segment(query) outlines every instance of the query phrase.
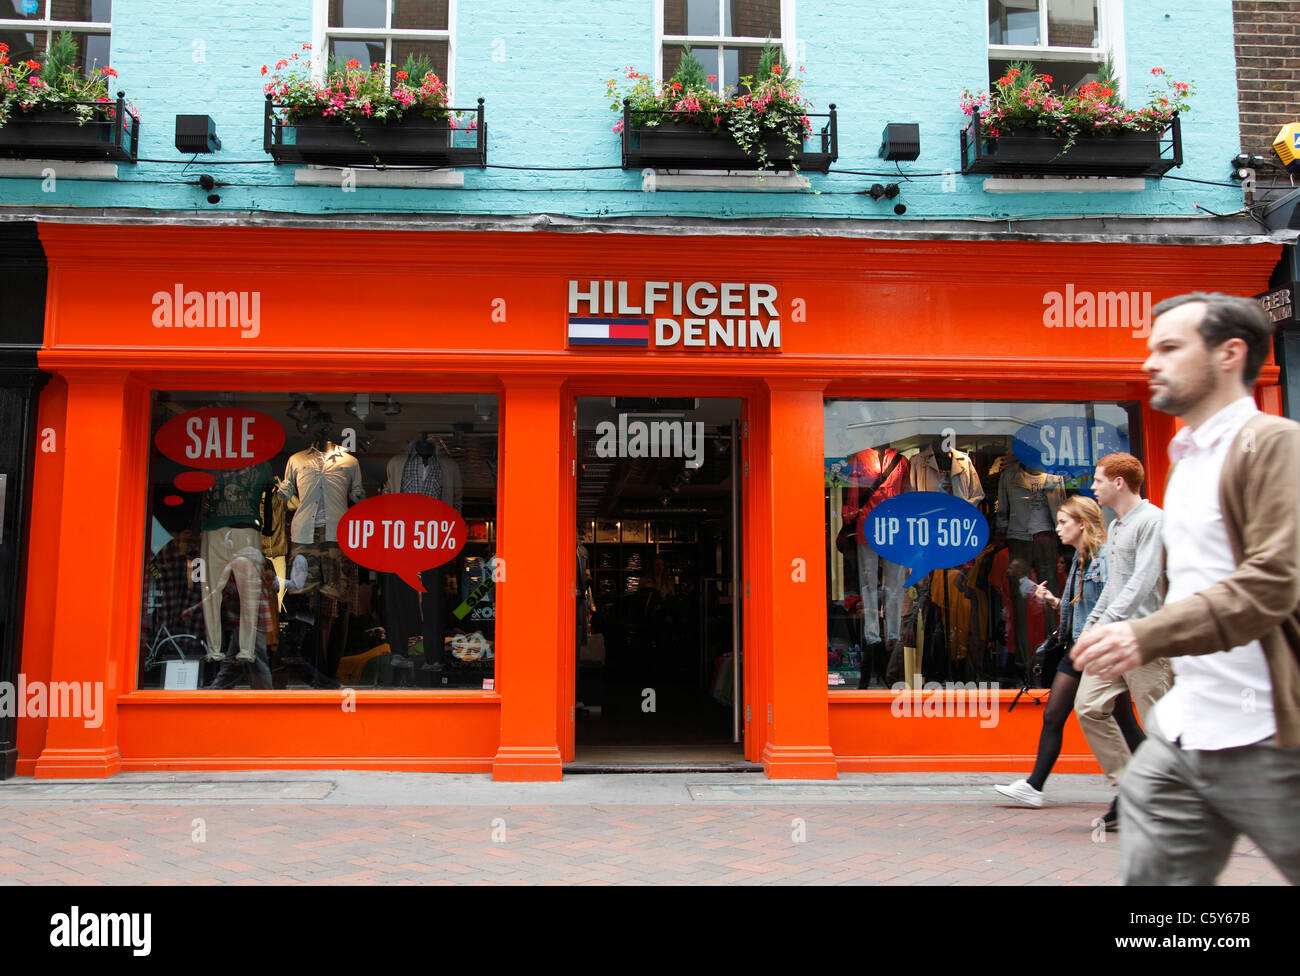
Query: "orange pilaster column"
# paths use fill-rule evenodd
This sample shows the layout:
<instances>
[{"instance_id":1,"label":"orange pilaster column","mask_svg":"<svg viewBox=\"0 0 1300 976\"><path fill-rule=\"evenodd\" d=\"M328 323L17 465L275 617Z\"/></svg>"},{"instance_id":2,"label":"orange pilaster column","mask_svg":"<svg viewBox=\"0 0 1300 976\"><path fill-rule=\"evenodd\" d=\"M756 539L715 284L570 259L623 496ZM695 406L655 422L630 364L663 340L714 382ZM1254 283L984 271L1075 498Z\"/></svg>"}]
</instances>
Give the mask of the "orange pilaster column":
<instances>
[{"instance_id":1,"label":"orange pilaster column","mask_svg":"<svg viewBox=\"0 0 1300 976\"><path fill-rule=\"evenodd\" d=\"M498 529L498 551L504 562L505 579L498 583L498 627L497 680L502 699L500 747L493 761L493 779L511 781L559 780L563 772L556 725L561 611L572 600L560 571L561 492L569 483L568 472L561 471L562 376L542 377L508 377L505 382L500 479L504 490Z\"/></svg>"},{"instance_id":2,"label":"orange pilaster column","mask_svg":"<svg viewBox=\"0 0 1300 976\"><path fill-rule=\"evenodd\" d=\"M751 599L746 611L763 614L772 645L763 655L771 678L767 684L767 740L761 758L769 778L837 778L837 764L830 745L825 643L826 619L825 541L823 454L823 387L820 383L768 380L771 450L763 465L763 476L769 483L770 510L758 513L758 531L770 531L770 577L761 581L762 605Z\"/></svg>"},{"instance_id":3,"label":"orange pilaster column","mask_svg":"<svg viewBox=\"0 0 1300 976\"><path fill-rule=\"evenodd\" d=\"M54 605L50 679L47 691L47 734L34 770L35 778L108 777L120 770L117 703L126 669L120 650L133 645L129 632L138 622L140 583L139 523L145 506L143 468L135 470L140 442L147 440L147 431L130 429L138 414L130 402L131 392L125 372L106 372L69 376L64 430L54 432L65 456L55 591L46 596Z\"/></svg>"}]
</instances>

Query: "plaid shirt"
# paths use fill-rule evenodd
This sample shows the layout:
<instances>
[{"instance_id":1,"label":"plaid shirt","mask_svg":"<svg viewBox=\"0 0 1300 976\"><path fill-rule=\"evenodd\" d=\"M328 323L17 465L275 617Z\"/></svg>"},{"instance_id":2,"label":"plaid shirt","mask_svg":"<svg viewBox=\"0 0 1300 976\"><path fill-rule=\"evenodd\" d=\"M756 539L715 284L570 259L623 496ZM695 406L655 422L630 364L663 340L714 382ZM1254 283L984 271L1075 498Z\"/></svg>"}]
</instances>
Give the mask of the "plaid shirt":
<instances>
[{"instance_id":1,"label":"plaid shirt","mask_svg":"<svg viewBox=\"0 0 1300 976\"><path fill-rule=\"evenodd\" d=\"M172 633L187 633L202 637L204 632L203 614L198 610L201 600L200 584L192 579L190 561L198 556L197 546L191 546L187 552L173 539L161 548L148 562L145 569L147 630L150 636L164 623ZM194 612L187 614L182 613L192 608Z\"/></svg>"}]
</instances>

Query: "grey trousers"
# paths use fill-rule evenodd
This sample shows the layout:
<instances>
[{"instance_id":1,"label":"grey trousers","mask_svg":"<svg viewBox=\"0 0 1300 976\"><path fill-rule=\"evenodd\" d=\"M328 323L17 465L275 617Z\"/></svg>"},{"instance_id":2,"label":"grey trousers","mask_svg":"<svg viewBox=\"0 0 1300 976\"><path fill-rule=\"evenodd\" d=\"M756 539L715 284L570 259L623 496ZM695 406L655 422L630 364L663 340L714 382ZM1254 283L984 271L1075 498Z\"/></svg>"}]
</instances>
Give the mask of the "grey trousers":
<instances>
[{"instance_id":1,"label":"grey trousers","mask_svg":"<svg viewBox=\"0 0 1300 976\"><path fill-rule=\"evenodd\" d=\"M1151 714L1145 730L1148 736L1127 766L1119 784L1119 809L1122 855L1121 882L1127 885L1212 885L1224 867L1239 834L1248 836L1292 884L1300 884L1300 747L1277 747L1274 737L1249 746L1220 750L1186 750L1168 742Z\"/></svg>"},{"instance_id":2,"label":"grey trousers","mask_svg":"<svg viewBox=\"0 0 1300 976\"><path fill-rule=\"evenodd\" d=\"M907 569L879 557L875 551L866 543L859 541L857 545L859 588L864 610L863 633L864 649L873 644L882 643L886 640L897 641L901 639L901 608L903 592L903 583L907 577ZM883 592L885 627L884 641L881 636L878 592L878 586ZM883 578L878 585L877 579L877 569L879 565Z\"/></svg>"}]
</instances>

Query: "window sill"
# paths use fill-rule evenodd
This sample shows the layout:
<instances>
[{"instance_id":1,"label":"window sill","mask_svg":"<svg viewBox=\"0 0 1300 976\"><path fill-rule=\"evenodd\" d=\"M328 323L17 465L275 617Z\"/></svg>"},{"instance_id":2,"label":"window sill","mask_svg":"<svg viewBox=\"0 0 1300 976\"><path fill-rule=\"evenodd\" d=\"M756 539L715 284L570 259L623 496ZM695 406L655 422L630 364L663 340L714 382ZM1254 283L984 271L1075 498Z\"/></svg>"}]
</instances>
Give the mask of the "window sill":
<instances>
[{"instance_id":1,"label":"window sill","mask_svg":"<svg viewBox=\"0 0 1300 976\"><path fill-rule=\"evenodd\" d=\"M0 178L11 177L44 178L48 176L47 170L53 170L55 178L74 179L118 180L118 164L108 162L60 160L21 159L19 160L0 160Z\"/></svg>"},{"instance_id":2,"label":"window sill","mask_svg":"<svg viewBox=\"0 0 1300 976\"><path fill-rule=\"evenodd\" d=\"M1141 192L1147 188L1145 178L1111 177L1080 177L1070 178L1058 177L1024 178L990 177L983 180L983 191L989 193L1074 193Z\"/></svg>"},{"instance_id":3,"label":"window sill","mask_svg":"<svg viewBox=\"0 0 1300 976\"><path fill-rule=\"evenodd\" d=\"M722 173L706 171L673 171L654 170L646 173L643 179L643 189L649 192L677 190L732 191L800 192L810 189L810 180L798 173L779 173L772 171L765 172L761 180L755 178L756 171L741 171Z\"/></svg>"},{"instance_id":4,"label":"window sill","mask_svg":"<svg viewBox=\"0 0 1300 976\"><path fill-rule=\"evenodd\" d=\"M286 690L263 690L241 689L216 690L200 689L179 691L175 690L144 689L125 693L118 698L118 706L163 706L185 703L187 707L195 705L236 705L245 707L288 704L324 706L338 709L343 692L354 692L357 701L373 704L426 705L433 703L469 705L485 705L500 704L500 691L472 689L399 689L346 688L329 690L304 689Z\"/></svg>"},{"instance_id":5,"label":"window sill","mask_svg":"<svg viewBox=\"0 0 1300 976\"><path fill-rule=\"evenodd\" d=\"M379 170L372 167L329 167L312 165L295 169L294 178L295 185L318 186L342 186L345 173L351 173L353 186L364 187L433 188L462 188L464 184L463 172L450 169L424 170L389 169Z\"/></svg>"}]
</instances>

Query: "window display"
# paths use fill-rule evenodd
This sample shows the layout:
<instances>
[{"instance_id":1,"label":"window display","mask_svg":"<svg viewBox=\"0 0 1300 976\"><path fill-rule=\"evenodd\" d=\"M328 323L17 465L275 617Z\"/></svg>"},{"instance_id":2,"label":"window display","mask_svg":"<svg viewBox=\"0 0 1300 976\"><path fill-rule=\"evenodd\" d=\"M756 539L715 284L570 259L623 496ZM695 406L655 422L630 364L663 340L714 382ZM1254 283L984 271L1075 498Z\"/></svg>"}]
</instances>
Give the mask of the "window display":
<instances>
[{"instance_id":1,"label":"window display","mask_svg":"<svg viewBox=\"0 0 1300 976\"><path fill-rule=\"evenodd\" d=\"M1057 624L1052 608L1032 595L1040 580L1059 596L1068 562L1054 530L1057 511L1068 496L1090 492L1096 460L1112 450L1141 454L1139 408L1133 403L1086 403L887 401L827 399L824 412L828 604L828 685L832 688L889 688L901 683L980 681L1018 687L1027 675L1031 651Z\"/></svg>"},{"instance_id":2,"label":"window display","mask_svg":"<svg viewBox=\"0 0 1300 976\"><path fill-rule=\"evenodd\" d=\"M496 395L159 393L153 399L149 552L146 556L138 684L140 688L491 688L494 680L494 583L498 431Z\"/></svg>"}]
</instances>

